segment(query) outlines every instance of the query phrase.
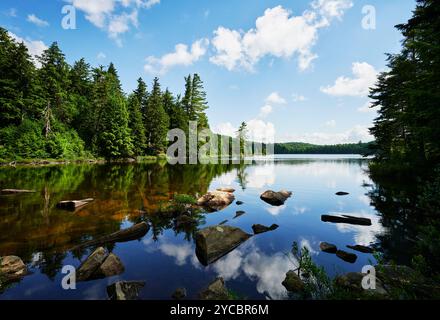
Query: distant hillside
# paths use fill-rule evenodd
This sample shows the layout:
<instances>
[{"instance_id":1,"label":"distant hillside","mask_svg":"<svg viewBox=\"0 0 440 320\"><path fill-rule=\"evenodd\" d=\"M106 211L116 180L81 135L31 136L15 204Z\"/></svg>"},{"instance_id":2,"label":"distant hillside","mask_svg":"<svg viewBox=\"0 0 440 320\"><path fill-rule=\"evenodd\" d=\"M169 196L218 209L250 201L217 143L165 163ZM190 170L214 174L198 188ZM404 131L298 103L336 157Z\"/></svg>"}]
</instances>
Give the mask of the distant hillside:
<instances>
[{"instance_id":1,"label":"distant hillside","mask_svg":"<svg viewBox=\"0 0 440 320\"><path fill-rule=\"evenodd\" d=\"M275 154L358 154L367 155L371 153L369 146L373 143L361 143L363 142L347 144L323 145L317 145L305 143L297 142L290 142L288 143L275 143L274 150Z\"/></svg>"}]
</instances>

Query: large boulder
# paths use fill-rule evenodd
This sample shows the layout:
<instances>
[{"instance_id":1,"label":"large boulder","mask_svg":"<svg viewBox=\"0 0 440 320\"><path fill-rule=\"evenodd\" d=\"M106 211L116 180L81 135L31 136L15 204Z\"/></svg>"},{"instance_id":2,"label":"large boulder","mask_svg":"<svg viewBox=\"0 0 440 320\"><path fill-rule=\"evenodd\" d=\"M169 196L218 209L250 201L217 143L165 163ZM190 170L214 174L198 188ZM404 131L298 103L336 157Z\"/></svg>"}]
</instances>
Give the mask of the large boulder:
<instances>
[{"instance_id":1,"label":"large boulder","mask_svg":"<svg viewBox=\"0 0 440 320\"><path fill-rule=\"evenodd\" d=\"M230 205L235 199L234 193L221 191L215 190L217 191L211 191L201 197L197 200L197 205L198 205L209 210L210 211L218 211L223 209Z\"/></svg>"},{"instance_id":2,"label":"large boulder","mask_svg":"<svg viewBox=\"0 0 440 320\"><path fill-rule=\"evenodd\" d=\"M286 273L286 276L282 284L286 289L288 291L294 293L299 293L303 291L304 289L304 284L303 282L295 271L291 270Z\"/></svg>"},{"instance_id":3,"label":"large boulder","mask_svg":"<svg viewBox=\"0 0 440 320\"><path fill-rule=\"evenodd\" d=\"M18 280L27 274L27 268L23 261L19 257L15 256L5 256L0 258L0 276L3 277L6 282ZM0 277L0 283L2 279Z\"/></svg>"},{"instance_id":4,"label":"large boulder","mask_svg":"<svg viewBox=\"0 0 440 320\"><path fill-rule=\"evenodd\" d=\"M215 261L233 250L252 236L252 235L246 233L240 229L235 227L222 225L223 226L211 226L198 231L196 234L196 254L199 260L203 265L207 265Z\"/></svg>"},{"instance_id":5,"label":"large boulder","mask_svg":"<svg viewBox=\"0 0 440 320\"><path fill-rule=\"evenodd\" d=\"M100 277L103 278L118 275L123 273L125 269L124 266L119 258L115 254L111 253L110 253L94 274L96 277Z\"/></svg>"},{"instance_id":6,"label":"large boulder","mask_svg":"<svg viewBox=\"0 0 440 320\"><path fill-rule=\"evenodd\" d=\"M279 206L283 205L288 198L291 197L292 193L293 192L282 190L278 192L277 192L270 190L266 191L260 195L260 198L267 203L268 203L274 206Z\"/></svg>"},{"instance_id":7,"label":"large boulder","mask_svg":"<svg viewBox=\"0 0 440 320\"><path fill-rule=\"evenodd\" d=\"M208 285L208 286L205 290L200 293L200 299L205 300L230 300L230 296L224 282L223 278L219 277L214 281Z\"/></svg>"},{"instance_id":8,"label":"large boulder","mask_svg":"<svg viewBox=\"0 0 440 320\"><path fill-rule=\"evenodd\" d=\"M145 286L145 282L141 281L119 281L112 284L107 287L108 296L110 300L137 300L141 289Z\"/></svg>"},{"instance_id":9,"label":"large boulder","mask_svg":"<svg viewBox=\"0 0 440 320\"><path fill-rule=\"evenodd\" d=\"M254 234L258 234L263 233L270 231L276 230L279 226L277 224L273 224L269 227L259 224L253 224L252 227Z\"/></svg>"},{"instance_id":10,"label":"large boulder","mask_svg":"<svg viewBox=\"0 0 440 320\"><path fill-rule=\"evenodd\" d=\"M80 266L77 271L77 281L85 281L91 279L94 274L103 263L108 255L107 251L102 247L99 247L93 252L87 258Z\"/></svg>"}]
</instances>

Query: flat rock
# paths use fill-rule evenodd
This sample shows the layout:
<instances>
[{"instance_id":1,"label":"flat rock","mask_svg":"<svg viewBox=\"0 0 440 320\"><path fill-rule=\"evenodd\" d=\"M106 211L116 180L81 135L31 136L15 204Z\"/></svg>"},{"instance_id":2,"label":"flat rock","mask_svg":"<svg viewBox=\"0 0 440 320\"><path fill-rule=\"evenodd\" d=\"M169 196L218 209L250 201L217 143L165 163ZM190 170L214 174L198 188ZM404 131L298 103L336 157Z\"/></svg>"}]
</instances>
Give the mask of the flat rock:
<instances>
[{"instance_id":1,"label":"flat rock","mask_svg":"<svg viewBox=\"0 0 440 320\"><path fill-rule=\"evenodd\" d=\"M57 205L56 204L57 208L67 210L73 211L88 204L95 200L92 198L87 198L89 199L77 200L72 200L60 201Z\"/></svg>"},{"instance_id":2,"label":"flat rock","mask_svg":"<svg viewBox=\"0 0 440 320\"><path fill-rule=\"evenodd\" d=\"M266 191L260 195L260 198L267 203L268 203L274 206L279 206L283 205L288 198L292 196L292 192L283 190L277 192L270 190Z\"/></svg>"},{"instance_id":3,"label":"flat rock","mask_svg":"<svg viewBox=\"0 0 440 320\"><path fill-rule=\"evenodd\" d=\"M338 250L336 253L337 256L341 259L345 261L350 263L354 263L357 259L357 255L352 253L348 253L348 252L342 250Z\"/></svg>"},{"instance_id":4,"label":"flat rock","mask_svg":"<svg viewBox=\"0 0 440 320\"><path fill-rule=\"evenodd\" d=\"M320 219L324 222L339 223L351 224L355 225L372 226L371 219L360 217L355 217L347 215L338 216L326 215L322 215Z\"/></svg>"},{"instance_id":5,"label":"flat rock","mask_svg":"<svg viewBox=\"0 0 440 320\"><path fill-rule=\"evenodd\" d=\"M200 299L205 300L229 300L230 298L228 291L228 290L225 285L223 278L219 277L214 281L208 285L208 286L205 290L200 293Z\"/></svg>"},{"instance_id":6,"label":"flat rock","mask_svg":"<svg viewBox=\"0 0 440 320\"><path fill-rule=\"evenodd\" d=\"M346 247L353 250L364 253L374 253L374 249L371 248L366 246L361 245L357 245L351 246L353 245L347 245Z\"/></svg>"},{"instance_id":7,"label":"flat rock","mask_svg":"<svg viewBox=\"0 0 440 320\"><path fill-rule=\"evenodd\" d=\"M172 298L176 300L180 300L185 298L187 295L186 289L184 288L177 288L173 294L172 293Z\"/></svg>"},{"instance_id":8,"label":"flat rock","mask_svg":"<svg viewBox=\"0 0 440 320\"><path fill-rule=\"evenodd\" d=\"M108 255L107 251L102 247L98 247L97 249L90 254L87 258L80 266L77 271L76 278L77 276L77 281L85 281L91 279L94 274L103 263Z\"/></svg>"},{"instance_id":9,"label":"flat rock","mask_svg":"<svg viewBox=\"0 0 440 320\"><path fill-rule=\"evenodd\" d=\"M115 254L111 253L110 253L94 274L97 277L103 277L103 278L117 275L122 274L125 270L124 266L119 258Z\"/></svg>"},{"instance_id":10,"label":"flat rock","mask_svg":"<svg viewBox=\"0 0 440 320\"><path fill-rule=\"evenodd\" d=\"M303 282L295 271L291 270L286 273L286 276L282 283L282 284L286 289L288 291L294 293L298 293L304 290L304 284Z\"/></svg>"},{"instance_id":11,"label":"flat rock","mask_svg":"<svg viewBox=\"0 0 440 320\"><path fill-rule=\"evenodd\" d=\"M224 187L216 189L218 191L232 193L236 192L235 191L235 189L228 187Z\"/></svg>"},{"instance_id":12,"label":"flat rock","mask_svg":"<svg viewBox=\"0 0 440 320\"><path fill-rule=\"evenodd\" d=\"M273 224L269 227L259 224L253 224L252 227L254 234L258 234L266 232L275 230L279 227L277 224Z\"/></svg>"},{"instance_id":13,"label":"flat rock","mask_svg":"<svg viewBox=\"0 0 440 320\"><path fill-rule=\"evenodd\" d=\"M235 199L235 197L233 193L221 191L216 190L218 191L211 191L201 197L197 200L197 205L198 205L207 209L211 211L218 211L223 209L230 205Z\"/></svg>"},{"instance_id":14,"label":"flat rock","mask_svg":"<svg viewBox=\"0 0 440 320\"><path fill-rule=\"evenodd\" d=\"M235 217L234 215L234 219L240 217L240 216L245 214L247 212L243 211L237 211Z\"/></svg>"},{"instance_id":15,"label":"flat rock","mask_svg":"<svg viewBox=\"0 0 440 320\"><path fill-rule=\"evenodd\" d=\"M0 277L3 276L6 281L12 281L17 280L25 276L28 272L27 268L23 261L19 257L15 256L5 256L0 258Z\"/></svg>"},{"instance_id":16,"label":"flat rock","mask_svg":"<svg viewBox=\"0 0 440 320\"><path fill-rule=\"evenodd\" d=\"M5 195L19 194L28 193L34 193L37 191L33 190L17 189L4 189L0 191L0 194Z\"/></svg>"},{"instance_id":17,"label":"flat rock","mask_svg":"<svg viewBox=\"0 0 440 320\"><path fill-rule=\"evenodd\" d=\"M145 282L141 281L119 281L112 284L107 287L108 296L110 300L137 300L141 289L145 286Z\"/></svg>"},{"instance_id":18,"label":"flat rock","mask_svg":"<svg viewBox=\"0 0 440 320\"><path fill-rule=\"evenodd\" d=\"M337 247L336 245L325 242L321 242L320 245L320 250L327 253L336 253L337 251Z\"/></svg>"},{"instance_id":19,"label":"flat rock","mask_svg":"<svg viewBox=\"0 0 440 320\"><path fill-rule=\"evenodd\" d=\"M340 191L335 194L339 196L345 196L350 194L347 192Z\"/></svg>"},{"instance_id":20,"label":"flat rock","mask_svg":"<svg viewBox=\"0 0 440 320\"><path fill-rule=\"evenodd\" d=\"M215 261L233 250L252 236L253 235L248 234L236 227L223 225L221 226L211 226L198 231L195 236L196 246L196 254L199 260L203 265L207 265Z\"/></svg>"}]
</instances>

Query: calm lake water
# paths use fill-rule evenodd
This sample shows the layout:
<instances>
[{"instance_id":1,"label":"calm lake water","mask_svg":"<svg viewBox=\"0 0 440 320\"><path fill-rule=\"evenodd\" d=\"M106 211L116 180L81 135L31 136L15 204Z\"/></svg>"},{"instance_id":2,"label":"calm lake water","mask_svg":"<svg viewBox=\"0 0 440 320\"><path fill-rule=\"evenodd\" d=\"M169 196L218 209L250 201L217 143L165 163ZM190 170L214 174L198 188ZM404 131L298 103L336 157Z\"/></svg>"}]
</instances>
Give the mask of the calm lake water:
<instances>
[{"instance_id":1,"label":"calm lake water","mask_svg":"<svg viewBox=\"0 0 440 320\"><path fill-rule=\"evenodd\" d=\"M16 255L22 258L32 273L0 294L0 299L107 299L106 286L118 280L144 280L146 284L139 297L143 299L169 299L176 288L185 286L189 299L197 298L198 293L219 275L225 279L227 287L239 295L251 299L287 299L287 292L281 284L287 271L293 268L293 257L287 255L294 241L309 249L316 263L323 266L330 275L362 270L362 266L376 262L372 255L351 251L346 245L380 245L378 237L388 233L376 210L371 204L369 194L374 187L366 172L368 161L357 156L279 156L273 161L257 161L248 165L200 165L171 166L165 163L140 164L69 165L48 167L0 168L0 188L35 189L37 193L0 197L0 256ZM76 291L61 289L62 269L64 265L78 266L94 248L72 253L71 248L87 239L94 238L128 227L140 221L147 221L153 228L141 239L106 247L121 258L126 270L122 275L104 279L78 283ZM198 226L186 230L176 229L172 219L159 218L156 213L161 203L168 201L176 193L199 195L223 186L231 186L236 189L235 198L245 203L239 206L234 203L222 211L204 214ZM228 219L227 225L236 226L251 234L251 226L257 223L267 225L275 223L281 226L276 230L255 236L219 260L205 268L196 258L193 234L198 229L219 223ZM321 214L348 215L371 218L373 226L359 226L321 222ZM273 207L260 200L259 195L267 189L278 190L285 189L293 192L293 196L282 207ZM319 245L322 241L333 243L345 251L356 253L359 259L353 264L343 261L335 255L320 252ZM60 200L95 198L93 203L74 213L57 209L56 205ZM349 196L339 197L334 194L339 191L349 192ZM247 213L233 220L237 210L242 210Z\"/></svg>"}]
</instances>

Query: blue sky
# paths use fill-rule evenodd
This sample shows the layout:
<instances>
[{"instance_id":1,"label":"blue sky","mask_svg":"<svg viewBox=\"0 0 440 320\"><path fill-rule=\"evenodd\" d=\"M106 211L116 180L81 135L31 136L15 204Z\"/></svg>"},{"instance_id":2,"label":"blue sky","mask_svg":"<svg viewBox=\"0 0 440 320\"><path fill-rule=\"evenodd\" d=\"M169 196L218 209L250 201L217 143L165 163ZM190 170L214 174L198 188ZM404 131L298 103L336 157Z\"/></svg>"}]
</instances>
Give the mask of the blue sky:
<instances>
[{"instance_id":1,"label":"blue sky","mask_svg":"<svg viewBox=\"0 0 440 320\"><path fill-rule=\"evenodd\" d=\"M136 79L141 76L149 83L157 74L163 86L176 93L182 93L184 84L183 76L198 72L204 82L210 107L208 112L211 128L219 133L232 134L242 121L247 121L254 139L263 139L265 135L274 135L277 141L300 141L325 144L364 141L371 140L367 130L376 114L374 110L368 111L367 89L374 83L378 72L385 70L385 53L399 52L401 36L393 26L408 20L415 5L415 0L239 0L208 1L202 0L1 0L0 5L0 25L8 29L15 38L25 42L32 54L38 54L53 41L57 41L70 63L83 57L94 66L115 62L125 91L130 93L136 85ZM66 4L75 9L75 29L66 29L61 26L66 15L61 12Z\"/></svg>"}]
</instances>

